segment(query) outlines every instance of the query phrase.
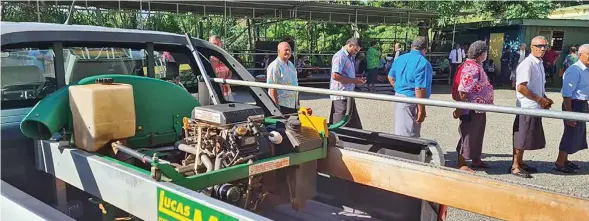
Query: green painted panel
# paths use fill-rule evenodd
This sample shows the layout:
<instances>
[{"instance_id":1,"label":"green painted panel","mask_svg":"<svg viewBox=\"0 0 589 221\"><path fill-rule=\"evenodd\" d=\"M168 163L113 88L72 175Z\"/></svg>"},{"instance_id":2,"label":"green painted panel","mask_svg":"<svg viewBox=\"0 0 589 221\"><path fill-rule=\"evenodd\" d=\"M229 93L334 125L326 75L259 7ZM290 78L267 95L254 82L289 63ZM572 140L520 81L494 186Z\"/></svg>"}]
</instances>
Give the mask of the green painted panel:
<instances>
[{"instance_id":1,"label":"green painted panel","mask_svg":"<svg viewBox=\"0 0 589 221\"><path fill-rule=\"evenodd\" d=\"M532 26L551 27L560 28L565 27L578 28L589 27L589 21L581 20L568 20L548 19L523 19L523 25L528 26Z\"/></svg>"},{"instance_id":2,"label":"green painted panel","mask_svg":"<svg viewBox=\"0 0 589 221\"><path fill-rule=\"evenodd\" d=\"M550 26L552 27L544 26L526 26L524 29L524 38L529 48L531 43L531 39L536 36L540 35L542 33L549 33L551 34L542 35L548 38L552 38L552 31L564 31L563 48L561 52L559 60L556 62L558 68L562 67L562 63L565 57L568 53L569 47L576 44L584 44L589 42L589 28L579 27L560 27Z\"/></svg>"},{"instance_id":3,"label":"green painted panel","mask_svg":"<svg viewBox=\"0 0 589 221\"><path fill-rule=\"evenodd\" d=\"M182 117L190 117L193 108L200 105L198 101L187 91L179 86L169 82L158 79L129 75L98 75L82 79L78 84L82 85L94 83L96 79L103 78L112 78L115 83L123 83L132 85L136 112L136 135L128 141L129 146L136 148L147 147L176 142L181 134L175 127L183 122L181 122Z\"/></svg>"},{"instance_id":4,"label":"green painted panel","mask_svg":"<svg viewBox=\"0 0 589 221\"><path fill-rule=\"evenodd\" d=\"M568 50L568 46L576 44L584 44L589 43L589 28L567 28L565 29L564 30L565 34L564 41L564 45L566 46L566 50Z\"/></svg>"},{"instance_id":5,"label":"green painted panel","mask_svg":"<svg viewBox=\"0 0 589 221\"><path fill-rule=\"evenodd\" d=\"M251 176L286 167L296 165L315 160L326 158L326 147L323 147L303 152L286 154L258 161L252 164L245 163L229 167L203 174L196 175L177 180L173 180L172 183L193 190L198 190L215 185L237 180Z\"/></svg>"},{"instance_id":6,"label":"green painted panel","mask_svg":"<svg viewBox=\"0 0 589 221\"><path fill-rule=\"evenodd\" d=\"M180 125L181 127L183 117L190 117L193 108L200 105L198 101L189 92L175 84L162 80L151 78L129 75L99 75L82 79L77 85L93 84L97 78L111 78L116 83L123 83L133 85L134 98L136 113L136 135L128 140L129 146L136 148L156 146L163 144L168 144L176 142L181 134ZM69 100L68 87L64 87L48 96L39 102L22 121L20 127L24 135L30 138L37 139L48 139L54 134L71 123L71 111L69 107Z\"/></svg>"}]
</instances>

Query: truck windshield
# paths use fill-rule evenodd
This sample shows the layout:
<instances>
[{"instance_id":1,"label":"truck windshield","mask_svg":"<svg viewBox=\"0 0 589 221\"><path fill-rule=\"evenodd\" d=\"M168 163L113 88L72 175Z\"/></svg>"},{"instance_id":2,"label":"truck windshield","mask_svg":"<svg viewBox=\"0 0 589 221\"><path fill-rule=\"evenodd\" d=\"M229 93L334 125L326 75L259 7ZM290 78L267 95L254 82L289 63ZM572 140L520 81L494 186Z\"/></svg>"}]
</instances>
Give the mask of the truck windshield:
<instances>
[{"instance_id":1,"label":"truck windshield","mask_svg":"<svg viewBox=\"0 0 589 221\"><path fill-rule=\"evenodd\" d=\"M54 55L53 50L49 49L27 48L22 48L18 49L11 49L3 50L1 56L1 88L3 101L24 100L40 99L46 94L54 91L56 87L49 87L55 82L54 61Z\"/></svg>"},{"instance_id":2,"label":"truck windshield","mask_svg":"<svg viewBox=\"0 0 589 221\"><path fill-rule=\"evenodd\" d=\"M144 68L146 61L146 51L143 49L119 48L107 47L100 48L78 47L70 47L68 48L64 48L65 81L67 85L77 82L83 78L96 75L109 74L135 75L146 76L146 72Z\"/></svg>"}]
</instances>

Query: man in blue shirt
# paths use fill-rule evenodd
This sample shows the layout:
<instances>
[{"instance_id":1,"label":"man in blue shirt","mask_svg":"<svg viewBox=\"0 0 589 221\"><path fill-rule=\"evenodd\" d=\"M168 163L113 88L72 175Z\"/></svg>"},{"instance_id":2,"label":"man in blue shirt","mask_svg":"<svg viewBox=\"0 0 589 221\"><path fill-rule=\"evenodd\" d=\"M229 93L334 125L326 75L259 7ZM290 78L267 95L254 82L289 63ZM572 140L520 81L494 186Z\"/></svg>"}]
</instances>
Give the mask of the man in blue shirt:
<instances>
[{"instance_id":1,"label":"man in blue shirt","mask_svg":"<svg viewBox=\"0 0 589 221\"><path fill-rule=\"evenodd\" d=\"M427 48L427 38L420 36L413 41L411 47L411 51L399 57L394 63L388 75L389 82L393 87L397 96L420 98L429 98L431 93L432 78L433 72L432 66L424 56ZM421 124L426 116L425 105L399 103L395 103L395 126L394 133L397 135L415 137L420 137Z\"/></svg>"},{"instance_id":2,"label":"man in blue shirt","mask_svg":"<svg viewBox=\"0 0 589 221\"><path fill-rule=\"evenodd\" d=\"M330 90L345 91L354 91L355 85L364 84L366 80L355 77L355 56L361 49L360 41L356 38L349 38L347 41L345 46L332 57L332 72L330 82ZM347 97L331 95L330 97L332 101L330 120L332 124L341 121L344 117L348 108L348 102L350 102L350 118L347 127L362 129L361 121L358 115L356 106L353 98L347 98Z\"/></svg>"},{"instance_id":3,"label":"man in blue shirt","mask_svg":"<svg viewBox=\"0 0 589 221\"><path fill-rule=\"evenodd\" d=\"M562 110L584 113L589 113L588 103L589 97L589 44L584 44L578 49L579 60L567 69L563 76L563 84L562 91L563 101ZM568 161L568 155L573 154L580 150L588 149L587 138L586 122L580 121L574 121L564 120L565 127L560 144L558 157L555 163L555 169L562 172L568 173L572 173L580 167Z\"/></svg>"},{"instance_id":4,"label":"man in blue shirt","mask_svg":"<svg viewBox=\"0 0 589 221\"><path fill-rule=\"evenodd\" d=\"M294 65L289 59L291 56L291 49L288 42L280 42L277 47L278 55L276 59L267 66L267 84L277 84L294 86L298 86L297 72ZM292 91L276 89L268 89L268 92L274 103L278 105L282 113L296 113L299 106L298 93L297 91Z\"/></svg>"}]
</instances>

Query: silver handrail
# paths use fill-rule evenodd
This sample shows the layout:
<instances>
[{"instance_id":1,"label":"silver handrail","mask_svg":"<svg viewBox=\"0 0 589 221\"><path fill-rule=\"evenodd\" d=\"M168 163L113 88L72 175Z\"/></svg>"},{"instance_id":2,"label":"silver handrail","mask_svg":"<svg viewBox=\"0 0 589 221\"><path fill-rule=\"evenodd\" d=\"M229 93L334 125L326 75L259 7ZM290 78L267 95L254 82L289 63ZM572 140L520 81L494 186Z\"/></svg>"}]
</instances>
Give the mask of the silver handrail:
<instances>
[{"instance_id":1,"label":"silver handrail","mask_svg":"<svg viewBox=\"0 0 589 221\"><path fill-rule=\"evenodd\" d=\"M560 119L583 121L589 121L589 114L563 111L556 111L540 109L532 109L512 107L496 105L470 103L464 102L447 101L419 98L413 98L379 94L361 92L347 91L337 91L326 89L314 88L308 87L271 84L249 81L214 78L213 81L219 83L224 83L232 85L237 85L254 87L280 89L318 94L342 96L372 100L390 101L394 102L416 104L421 104L431 106L454 108L491 112L541 117Z\"/></svg>"}]
</instances>

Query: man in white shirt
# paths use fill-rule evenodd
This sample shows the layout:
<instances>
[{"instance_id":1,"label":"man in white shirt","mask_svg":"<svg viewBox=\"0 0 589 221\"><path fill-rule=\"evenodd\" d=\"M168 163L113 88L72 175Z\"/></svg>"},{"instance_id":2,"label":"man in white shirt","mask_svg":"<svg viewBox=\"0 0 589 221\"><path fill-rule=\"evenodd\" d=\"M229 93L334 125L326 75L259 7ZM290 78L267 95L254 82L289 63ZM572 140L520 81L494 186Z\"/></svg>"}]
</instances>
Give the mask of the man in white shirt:
<instances>
[{"instance_id":1,"label":"man in white shirt","mask_svg":"<svg viewBox=\"0 0 589 221\"><path fill-rule=\"evenodd\" d=\"M451 65L450 68L451 68L450 73L450 77L452 81L454 77L459 65L464 61L466 57L464 51L459 44L455 44L454 47L454 49L450 52L449 57Z\"/></svg>"},{"instance_id":2,"label":"man in white shirt","mask_svg":"<svg viewBox=\"0 0 589 221\"><path fill-rule=\"evenodd\" d=\"M547 40L542 36L533 37L531 45L532 49L531 54L522 61L518 66L516 72L516 91L517 100L516 107L535 109L549 109L554 102L545 96L545 74L542 62L542 58L549 46ZM531 173L537 172L536 169L527 165L523 161L523 155L525 150L534 150L543 149L546 144L541 117L528 116L522 115L516 115L513 127L513 141L514 145L513 150L513 162L509 172L516 176L526 178L532 178Z\"/></svg>"},{"instance_id":3,"label":"man in white shirt","mask_svg":"<svg viewBox=\"0 0 589 221\"><path fill-rule=\"evenodd\" d=\"M528 48L527 47L526 43L521 43L520 45L520 49L517 54L518 56L518 64L520 64L529 54L529 53L526 48Z\"/></svg>"},{"instance_id":4,"label":"man in white shirt","mask_svg":"<svg viewBox=\"0 0 589 221\"><path fill-rule=\"evenodd\" d=\"M401 54L401 52L400 43L395 43L394 48L395 52L393 61L397 60L397 59Z\"/></svg>"}]
</instances>

